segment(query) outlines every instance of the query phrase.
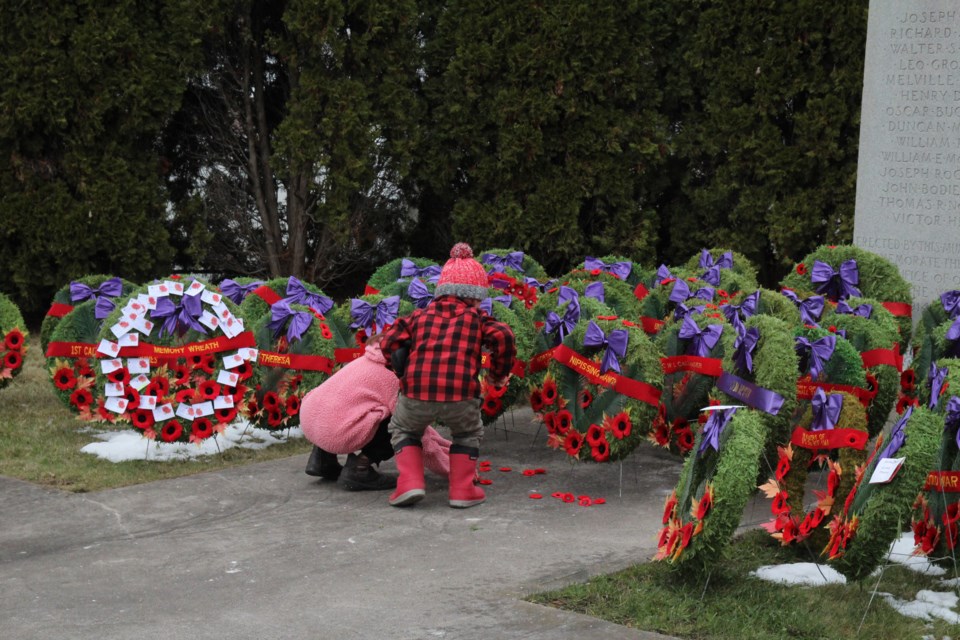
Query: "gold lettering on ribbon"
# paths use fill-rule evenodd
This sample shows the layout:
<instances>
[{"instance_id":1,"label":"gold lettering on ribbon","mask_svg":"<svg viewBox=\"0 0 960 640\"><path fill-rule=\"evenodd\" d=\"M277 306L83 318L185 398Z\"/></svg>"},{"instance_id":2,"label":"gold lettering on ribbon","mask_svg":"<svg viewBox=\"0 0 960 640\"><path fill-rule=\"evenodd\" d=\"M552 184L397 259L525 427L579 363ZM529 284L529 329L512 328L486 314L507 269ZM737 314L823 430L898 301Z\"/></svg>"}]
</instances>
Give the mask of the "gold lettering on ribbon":
<instances>
[{"instance_id":1,"label":"gold lettering on ribbon","mask_svg":"<svg viewBox=\"0 0 960 640\"><path fill-rule=\"evenodd\" d=\"M70 357L96 357L96 345L78 344L70 345L69 354Z\"/></svg>"},{"instance_id":2,"label":"gold lettering on ribbon","mask_svg":"<svg viewBox=\"0 0 960 640\"><path fill-rule=\"evenodd\" d=\"M731 388L732 394L739 398L745 399L749 399L753 391L753 389L741 382L736 381L731 384Z\"/></svg>"},{"instance_id":3,"label":"gold lettering on ribbon","mask_svg":"<svg viewBox=\"0 0 960 640\"><path fill-rule=\"evenodd\" d=\"M829 448L830 444L829 440L824 433L808 432L803 432L801 435L801 445L807 448Z\"/></svg>"},{"instance_id":4,"label":"gold lettering on ribbon","mask_svg":"<svg viewBox=\"0 0 960 640\"><path fill-rule=\"evenodd\" d=\"M259 363L266 366L275 366L291 367L291 357L287 355L270 353L261 351L259 355Z\"/></svg>"},{"instance_id":5,"label":"gold lettering on ribbon","mask_svg":"<svg viewBox=\"0 0 960 640\"><path fill-rule=\"evenodd\" d=\"M925 486L925 490L938 489L936 490L958 489L960 486L960 475L953 473L930 472L927 477Z\"/></svg>"},{"instance_id":6,"label":"gold lettering on ribbon","mask_svg":"<svg viewBox=\"0 0 960 640\"><path fill-rule=\"evenodd\" d=\"M569 356L569 366L573 369L588 377L595 379L597 383L609 387L613 387L617 380L615 376L608 374L601 375L599 367L596 363L582 359L576 355Z\"/></svg>"}]
</instances>

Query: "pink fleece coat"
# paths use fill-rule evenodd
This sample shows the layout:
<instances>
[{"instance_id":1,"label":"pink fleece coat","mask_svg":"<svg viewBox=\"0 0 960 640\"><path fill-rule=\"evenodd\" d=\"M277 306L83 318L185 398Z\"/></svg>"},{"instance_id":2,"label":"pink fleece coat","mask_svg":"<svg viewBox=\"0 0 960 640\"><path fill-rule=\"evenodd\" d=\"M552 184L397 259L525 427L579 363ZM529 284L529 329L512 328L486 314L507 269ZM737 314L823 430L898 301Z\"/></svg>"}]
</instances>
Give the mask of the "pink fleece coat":
<instances>
[{"instance_id":1,"label":"pink fleece coat","mask_svg":"<svg viewBox=\"0 0 960 640\"><path fill-rule=\"evenodd\" d=\"M373 438L380 422L391 415L395 408L400 385L397 376L386 367L386 360L378 345L368 344L362 357L347 364L319 386L307 393L303 398L300 410L301 428L306 438L324 450L336 454L346 454L358 451ZM449 442L431 427L427 427L422 439L425 468L445 477L449 472Z\"/></svg>"}]
</instances>

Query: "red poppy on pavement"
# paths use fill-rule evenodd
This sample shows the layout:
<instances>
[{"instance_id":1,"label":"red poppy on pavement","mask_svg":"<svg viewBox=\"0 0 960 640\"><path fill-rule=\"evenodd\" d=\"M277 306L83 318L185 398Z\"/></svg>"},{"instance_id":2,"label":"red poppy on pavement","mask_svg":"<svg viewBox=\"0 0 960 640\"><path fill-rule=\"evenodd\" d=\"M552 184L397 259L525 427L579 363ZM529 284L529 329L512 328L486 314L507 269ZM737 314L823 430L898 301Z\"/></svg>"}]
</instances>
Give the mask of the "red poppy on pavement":
<instances>
[{"instance_id":1,"label":"red poppy on pavement","mask_svg":"<svg viewBox=\"0 0 960 640\"><path fill-rule=\"evenodd\" d=\"M542 499L542 494L536 493L532 493L528 495L530 499Z\"/></svg>"},{"instance_id":2,"label":"red poppy on pavement","mask_svg":"<svg viewBox=\"0 0 960 640\"><path fill-rule=\"evenodd\" d=\"M478 478L477 482L482 485L490 485L494 482L493 481L487 478Z\"/></svg>"}]
</instances>

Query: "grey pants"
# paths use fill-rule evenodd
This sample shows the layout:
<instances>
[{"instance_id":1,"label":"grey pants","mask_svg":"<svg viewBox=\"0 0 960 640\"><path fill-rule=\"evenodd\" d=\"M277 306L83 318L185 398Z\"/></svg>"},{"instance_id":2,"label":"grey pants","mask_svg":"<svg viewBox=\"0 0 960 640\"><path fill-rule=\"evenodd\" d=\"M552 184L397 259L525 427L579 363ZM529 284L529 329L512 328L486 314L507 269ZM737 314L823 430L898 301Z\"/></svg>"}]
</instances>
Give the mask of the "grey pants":
<instances>
[{"instance_id":1,"label":"grey pants","mask_svg":"<svg viewBox=\"0 0 960 640\"><path fill-rule=\"evenodd\" d=\"M479 448L484 432L483 425L480 415L480 398L451 402L435 402L412 399L400 394L389 427L393 447L408 438L421 439L425 428L435 422L441 423L450 429L453 444L474 448Z\"/></svg>"}]
</instances>

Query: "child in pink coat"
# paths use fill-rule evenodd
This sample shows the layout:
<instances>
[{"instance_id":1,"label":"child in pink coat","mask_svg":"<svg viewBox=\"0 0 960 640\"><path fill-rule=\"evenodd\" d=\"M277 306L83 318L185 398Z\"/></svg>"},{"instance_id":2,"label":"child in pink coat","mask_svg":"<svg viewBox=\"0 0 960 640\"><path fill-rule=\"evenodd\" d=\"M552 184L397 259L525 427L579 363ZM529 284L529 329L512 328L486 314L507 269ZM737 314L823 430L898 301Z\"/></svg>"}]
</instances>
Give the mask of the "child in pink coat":
<instances>
[{"instance_id":1,"label":"child in pink coat","mask_svg":"<svg viewBox=\"0 0 960 640\"><path fill-rule=\"evenodd\" d=\"M394 372L388 367L387 360L380 348L380 336L372 336L367 342L363 355L342 368L323 383L305 395L300 408L300 423L305 437L316 445L307 468L309 474L334 479L346 490L371 490L394 489L397 479L379 473L370 466L392 457L393 453L387 428L397 402L400 382ZM451 443L429 426L423 437L424 467L446 478L449 472L449 450ZM336 454L347 454L347 461L342 474Z\"/></svg>"}]
</instances>

